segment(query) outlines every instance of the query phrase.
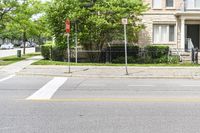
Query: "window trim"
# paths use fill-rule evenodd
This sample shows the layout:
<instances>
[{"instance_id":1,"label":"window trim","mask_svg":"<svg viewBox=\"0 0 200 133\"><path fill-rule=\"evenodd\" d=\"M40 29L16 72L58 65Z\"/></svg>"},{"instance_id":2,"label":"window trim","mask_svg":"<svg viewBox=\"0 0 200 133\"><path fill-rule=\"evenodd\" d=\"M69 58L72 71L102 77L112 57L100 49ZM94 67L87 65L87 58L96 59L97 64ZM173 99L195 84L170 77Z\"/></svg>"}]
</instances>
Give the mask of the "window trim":
<instances>
[{"instance_id":1,"label":"window trim","mask_svg":"<svg viewBox=\"0 0 200 133\"><path fill-rule=\"evenodd\" d=\"M177 33L176 28L176 24L153 24L152 29L153 27L153 30L152 34L153 32L152 37L152 43L155 44L175 44L176 42L176 35ZM166 25L167 27L167 33L168 37L167 35L168 41L166 42L162 41L164 42L160 41L161 36L161 27L162 25ZM154 32L155 34L154 30L154 26L157 25L159 26L159 41L158 42L154 42L156 41L153 39L155 39ZM173 25L174 27L174 41L169 41L169 37L170 39L169 34L169 29L170 25Z\"/></svg>"}]
</instances>

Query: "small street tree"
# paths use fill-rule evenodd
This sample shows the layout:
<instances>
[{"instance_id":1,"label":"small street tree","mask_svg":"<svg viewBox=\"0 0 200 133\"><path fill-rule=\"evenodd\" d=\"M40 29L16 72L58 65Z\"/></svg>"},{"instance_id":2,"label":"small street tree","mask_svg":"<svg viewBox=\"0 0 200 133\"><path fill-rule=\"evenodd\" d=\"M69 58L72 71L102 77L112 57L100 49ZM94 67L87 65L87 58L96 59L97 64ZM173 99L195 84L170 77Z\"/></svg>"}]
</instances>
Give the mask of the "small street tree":
<instances>
[{"instance_id":1,"label":"small street tree","mask_svg":"<svg viewBox=\"0 0 200 133\"><path fill-rule=\"evenodd\" d=\"M79 43L87 49L92 49L101 50L107 43L120 38L122 35L122 30L121 19L125 17L128 18L129 24L130 24L128 29L129 31L129 39L133 42L137 41L137 34L143 26L138 22L140 21L139 17L147 8L147 6L143 4L141 0L87 0L54 0L50 5L47 15L49 24L52 31L56 38L56 44L64 46L66 43L64 35L65 31L65 21L67 17L73 22L72 25L74 25L74 23L78 24ZM74 32L74 26L72 26L72 31L71 35L73 38Z\"/></svg>"},{"instance_id":2,"label":"small street tree","mask_svg":"<svg viewBox=\"0 0 200 133\"><path fill-rule=\"evenodd\" d=\"M40 0L25 0L21 1L17 0L13 0L5 1L7 0L0 2L0 26L3 28L0 28L1 35L0 38L15 38L19 40L22 38L24 47L23 52L25 55L25 44L28 39L32 38L37 39L39 44L42 44L42 38L44 37L48 37L49 35L49 31L46 25L47 25L46 21L45 12L46 4L41 2Z\"/></svg>"}]
</instances>

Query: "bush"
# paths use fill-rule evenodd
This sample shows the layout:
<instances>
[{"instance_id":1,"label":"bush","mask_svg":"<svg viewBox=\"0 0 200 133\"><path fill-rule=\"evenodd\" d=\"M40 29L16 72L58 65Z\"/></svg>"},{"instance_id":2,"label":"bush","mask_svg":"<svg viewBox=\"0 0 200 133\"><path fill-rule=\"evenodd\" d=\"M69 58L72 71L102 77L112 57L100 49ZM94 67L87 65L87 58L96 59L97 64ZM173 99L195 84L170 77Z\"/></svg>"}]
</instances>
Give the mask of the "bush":
<instances>
[{"instance_id":1,"label":"bush","mask_svg":"<svg viewBox=\"0 0 200 133\"><path fill-rule=\"evenodd\" d=\"M169 59L168 63L171 64L178 64L180 61L180 57L178 56L170 56Z\"/></svg>"},{"instance_id":2,"label":"bush","mask_svg":"<svg viewBox=\"0 0 200 133\"><path fill-rule=\"evenodd\" d=\"M51 55L51 51L52 45L42 45L41 48L41 53L44 58L44 59L49 60L51 57L50 53Z\"/></svg>"},{"instance_id":3,"label":"bush","mask_svg":"<svg viewBox=\"0 0 200 133\"><path fill-rule=\"evenodd\" d=\"M54 61L64 61L64 56L65 58L64 54L65 56L65 50L61 47L57 46L53 46L52 50L52 54L51 59Z\"/></svg>"},{"instance_id":4,"label":"bush","mask_svg":"<svg viewBox=\"0 0 200 133\"><path fill-rule=\"evenodd\" d=\"M125 63L125 57L119 57L115 59L111 62L113 63L120 64ZM137 63L137 59L131 56L128 56L127 58L127 62L130 63Z\"/></svg>"},{"instance_id":5,"label":"bush","mask_svg":"<svg viewBox=\"0 0 200 133\"><path fill-rule=\"evenodd\" d=\"M154 63L168 63L168 56L164 56L157 59L154 59Z\"/></svg>"},{"instance_id":6,"label":"bush","mask_svg":"<svg viewBox=\"0 0 200 133\"><path fill-rule=\"evenodd\" d=\"M64 48L57 46L53 45L52 42L48 42L42 46L41 47L41 53L44 58L45 59L47 60L52 59L54 61L64 61L64 55L65 51Z\"/></svg>"},{"instance_id":7,"label":"bush","mask_svg":"<svg viewBox=\"0 0 200 133\"><path fill-rule=\"evenodd\" d=\"M169 48L169 46L162 46L148 45L150 46L146 46L145 49L147 53L147 56L151 57L153 59L163 58L167 56L168 56Z\"/></svg>"},{"instance_id":8,"label":"bush","mask_svg":"<svg viewBox=\"0 0 200 133\"><path fill-rule=\"evenodd\" d=\"M111 49L111 54L112 52L111 57L112 59L116 59L120 57L125 57L125 49L124 44L122 45L115 46L111 46L111 48L109 48L105 49L108 51ZM133 56L131 57L137 58L138 56L139 50L139 46L129 45L127 47L127 55L129 56Z\"/></svg>"},{"instance_id":9,"label":"bush","mask_svg":"<svg viewBox=\"0 0 200 133\"><path fill-rule=\"evenodd\" d=\"M143 57L137 58L137 63L141 64L145 64L143 63L148 64L149 64L153 63L153 59L151 57L147 56L145 57Z\"/></svg>"}]
</instances>

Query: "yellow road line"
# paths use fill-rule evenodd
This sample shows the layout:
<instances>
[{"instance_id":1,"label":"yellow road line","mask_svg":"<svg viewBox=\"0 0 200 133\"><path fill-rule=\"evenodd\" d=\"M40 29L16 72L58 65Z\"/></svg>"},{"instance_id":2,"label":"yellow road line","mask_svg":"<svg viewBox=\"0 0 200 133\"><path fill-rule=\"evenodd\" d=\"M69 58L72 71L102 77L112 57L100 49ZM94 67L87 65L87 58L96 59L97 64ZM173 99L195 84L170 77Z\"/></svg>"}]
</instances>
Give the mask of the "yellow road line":
<instances>
[{"instance_id":1,"label":"yellow road line","mask_svg":"<svg viewBox=\"0 0 200 133\"><path fill-rule=\"evenodd\" d=\"M200 98L66 98L64 99L41 99L31 100L31 99L28 101L32 101L47 102L200 102Z\"/></svg>"}]
</instances>

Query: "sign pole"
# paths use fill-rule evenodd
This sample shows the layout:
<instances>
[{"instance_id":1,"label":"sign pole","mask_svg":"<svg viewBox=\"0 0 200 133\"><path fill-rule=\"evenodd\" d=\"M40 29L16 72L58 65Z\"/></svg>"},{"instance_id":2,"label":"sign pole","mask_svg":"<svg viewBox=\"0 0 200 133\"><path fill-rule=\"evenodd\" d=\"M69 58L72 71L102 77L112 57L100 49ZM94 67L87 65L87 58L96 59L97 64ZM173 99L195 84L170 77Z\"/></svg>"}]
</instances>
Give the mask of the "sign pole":
<instances>
[{"instance_id":1,"label":"sign pole","mask_svg":"<svg viewBox=\"0 0 200 133\"><path fill-rule=\"evenodd\" d=\"M70 21L68 18L65 23L66 23L66 27L67 39L67 47L68 61L68 67L69 65L68 69L68 73L72 72L70 70L70 48L69 43L70 29Z\"/></svg>"},{"instance_id":2,"label":"sign pole","mask_svg":"<svg viewBox=\"0 0 200 133\"><path fill-rule=\"evenodd\" d=\"M127 63L128 65L127 60L127 37L126 30L126 26L128 23L128 22L127 18L123 18L125 19L122 19L122 23L124 26L124 35L125 49L125 63L126 75L128 75L128 72Z\"/></svg>"},{"instance_id":3,"label":"sign pole","mask_svg":"<svg viewBox=\"0 0 200 133\"><path fill-rule=\"evenodd\" d=\"M75 60L76 64L78 61L77 60L78 56L77 51L78 53L77 48L77 43L78 45L77 36L77 23L75 21Z\"/></svg>"},{"instance_id":4,"label":"sign pole","mask_svg":"<svg viewBox=\"0 0 200 133\"><path fill-rule=\"evenodd\" d=\"M70 66L70 54L69 41L69 37L70 35L71 34L67 33L67 47L68 61L68 73L71 73Z\"/></svg>"}]
</instances>

